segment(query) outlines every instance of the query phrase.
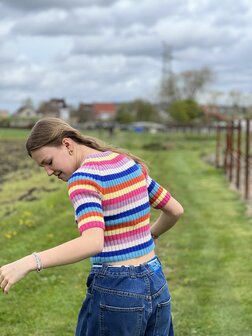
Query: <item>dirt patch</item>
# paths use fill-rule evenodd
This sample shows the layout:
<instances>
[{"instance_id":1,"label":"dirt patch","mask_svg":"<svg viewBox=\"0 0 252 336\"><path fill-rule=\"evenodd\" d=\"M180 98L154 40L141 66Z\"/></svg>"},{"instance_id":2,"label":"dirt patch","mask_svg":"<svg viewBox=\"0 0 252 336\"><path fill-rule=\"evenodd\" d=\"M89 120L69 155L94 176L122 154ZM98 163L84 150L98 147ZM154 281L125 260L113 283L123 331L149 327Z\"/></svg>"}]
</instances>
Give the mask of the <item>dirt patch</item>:
<instances>
[{"instance_id":1,"label":"dirt patch","mask_svg":"<svg viewBox=\"0 0 252 336\"><path fill-rule=\"evenodd\" d=\"M24 181L24 188L18 192L14 192L12 195L11 200L4 197L0 198L1 218L5 218L14 213L18 202L30 202L38 200L42 198L44 193L59 191L59 187L55 185L50 186L32 185L28 182L26 187L25 181L28 181L35 172L40 170L40 169L27 154L24 141L8 140L0 140L0 191L3 190L3 185L17 181ZM54 180L50 181L54 183Z\"/></svg>"},{"instance_id":2,"label":"dirt patch","mask_svg":"<svg viewBox=\"0 0 252 336\"><path fill-rule=\"evenodd\" d=\"M25 146L25 142L20 141L2 140L0 142L0 184L5 181L5 178L8 173L14 172L20 169L21 168L25 168L25 166L28 166L27 160L29 160L26 153Z\"/></svg>"},{"instance_id":3,"label":"dirt patch","mask_svg":"<svg viewBox=\"0 0 252 336\"><path fill-rule=\"evenodd\" d=\"M31 188L25 193L21 195L18 199L20 201L34 201L39 199L38 194L41 192L53 192L58 190L60 188L44 188L46 187L38 188L35 187ZM35 194L36 192L36 196Z\"/></svg>"},{"instance_id":4,"label":"dirt patch","mask_svg":"<svg viewBox=\"0 0 252 336\"><path fill-rule=\"evenodd\" d=\"M143 145L142 148L146 150L156 151L159 150L169 150L174 149L174 145L169 143L162 143L158 142L154 142L152 143L148 143Z\"/></svg>"}]
</instances>

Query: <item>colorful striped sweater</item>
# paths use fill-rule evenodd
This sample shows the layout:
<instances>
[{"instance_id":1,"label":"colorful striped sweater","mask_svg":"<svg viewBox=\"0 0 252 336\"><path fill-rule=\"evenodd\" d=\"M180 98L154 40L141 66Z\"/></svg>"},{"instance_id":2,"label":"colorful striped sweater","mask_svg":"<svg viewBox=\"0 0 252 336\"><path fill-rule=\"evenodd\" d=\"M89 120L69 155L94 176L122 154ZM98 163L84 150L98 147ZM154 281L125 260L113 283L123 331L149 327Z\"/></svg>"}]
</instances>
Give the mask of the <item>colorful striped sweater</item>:
<instances>
[{"instance_id":1,"label":"colorful striped sweater","mask_svg":"<svg viewBox=\"0 0 252 336\"><path fill-rule=\"evenodd\" d=\"M150 229L150 206L160 210L169 200L172 195L151 178L147 173L143 171L140 165L124 155L109 151L99 153L87 156L79 169L73 173L68 182L69 197L73 204L75 210L76 220L80 233L90 228L94 228L98 227L104 229L104 248L102 252L91 258L91 262L100 264L126 260L142 256L148 253L154 249L154 242L151 236Z\"/></svg>"}]
</instances>

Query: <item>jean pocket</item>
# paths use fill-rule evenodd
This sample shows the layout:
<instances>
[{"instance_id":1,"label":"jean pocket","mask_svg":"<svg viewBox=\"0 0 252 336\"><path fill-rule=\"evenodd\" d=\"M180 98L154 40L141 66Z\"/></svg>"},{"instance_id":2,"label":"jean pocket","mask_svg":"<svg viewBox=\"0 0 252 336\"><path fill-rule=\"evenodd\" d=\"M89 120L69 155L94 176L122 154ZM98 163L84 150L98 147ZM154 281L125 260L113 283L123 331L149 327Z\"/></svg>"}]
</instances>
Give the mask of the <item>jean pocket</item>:
<instances>
[{"instance_id":1,"label":"jean pocket","mask_svg":"<svg viewBox=\"0 0 252 336\"><path fill-rule=\"evenodd\" d=\"M95 275L96 274L93 273L89 274L89 275L87 279L86 284L87 288L89 288L93 282Z\"/></svg>"},{"instance_id":2,"label":"jean pocket","mask_svg":"<svg viewBox=\"0 0 252 336\"><path fill-rule=\"evenodd\" d=\"M143 321L144 307L117 307L100 304L100 309L101 336L115 336L122 335L141 336L141 329Z\"/></svg>"},{"instance_id":3,"label":"jean pocket","mask_svg":"<svg viewBox=\"0 0 252 336\"><path fill-rule=\"evenodd\" d=\"M161 303L158 304L157 307L156 315L155 328L154 336L158 336L169 335L169 333L171 325L171 299L168 300L168 301Z\"/></svg>"}]
</instances>

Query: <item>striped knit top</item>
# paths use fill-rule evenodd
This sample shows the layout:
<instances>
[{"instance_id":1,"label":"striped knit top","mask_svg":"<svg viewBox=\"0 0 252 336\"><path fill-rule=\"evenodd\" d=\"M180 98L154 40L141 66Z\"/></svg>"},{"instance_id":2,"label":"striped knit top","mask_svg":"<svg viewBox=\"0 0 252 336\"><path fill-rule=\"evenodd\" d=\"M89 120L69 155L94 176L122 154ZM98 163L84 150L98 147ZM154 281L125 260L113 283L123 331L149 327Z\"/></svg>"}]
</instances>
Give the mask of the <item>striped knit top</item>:
<instances>
[{"instance_id":1,"label":"striped knit top","mask_svg":"<svg viewBox=\"0 0 252 336\"><path fill-rule=\"evenodd\" d=\"M87 156L79 169L74 172L68 181L68 189L70 199L74 206L76 219L80 233L91 228L102 228L104 231L104 247L102 252L92 257L90 262L100 264L126 260L142 256L148 253L154 249L154 242L151 236L150 229L150 206L160 210L169 200L172 195L151 178L147 173L142 170L141 166L127 156L109 151Z\"/></svg>"}]
</instances>

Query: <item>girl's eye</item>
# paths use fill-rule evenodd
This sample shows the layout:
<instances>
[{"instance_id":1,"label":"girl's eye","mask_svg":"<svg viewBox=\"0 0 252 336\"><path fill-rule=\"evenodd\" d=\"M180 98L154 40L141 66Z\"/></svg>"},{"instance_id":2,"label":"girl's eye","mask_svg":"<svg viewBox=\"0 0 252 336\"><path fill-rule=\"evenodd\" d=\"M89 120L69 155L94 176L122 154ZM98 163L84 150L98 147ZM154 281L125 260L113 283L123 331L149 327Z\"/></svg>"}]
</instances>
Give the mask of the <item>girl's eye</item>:
<instances>
[{"instance_id":1,"label":"girl's eye","mask_svg":"<svg viewBox=\"0 0 252 336\"><path fill-rule=\"evenodd\" d=\"M48 165L51 165L52 164L52 160L51 159L48 163Z\"/></svg>"}]
</instances>

